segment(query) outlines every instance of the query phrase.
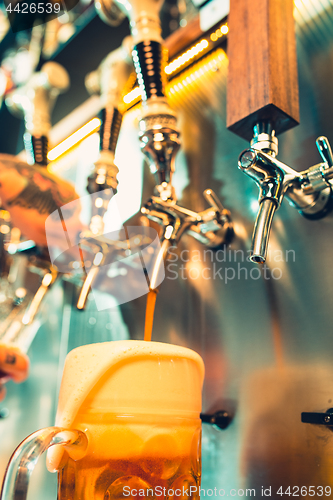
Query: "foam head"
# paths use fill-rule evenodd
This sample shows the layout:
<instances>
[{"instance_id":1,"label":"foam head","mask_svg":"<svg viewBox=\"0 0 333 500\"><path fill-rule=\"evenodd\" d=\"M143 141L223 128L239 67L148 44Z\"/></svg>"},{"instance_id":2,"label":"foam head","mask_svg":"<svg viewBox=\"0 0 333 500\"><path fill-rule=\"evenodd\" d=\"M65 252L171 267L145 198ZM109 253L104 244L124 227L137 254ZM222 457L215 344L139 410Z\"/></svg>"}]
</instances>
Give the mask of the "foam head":
<instances>
[{"instance_id":1,"label":"foam head","mask_svg":"<svg viewBox=\"0 0 333 500\"><path fill-rule=\"evenodd\" d=\"M134 341L128 340L82 346L70 352L66 360L60 394L56 425L67 427L71 425L80 409L100 409L101 411L143 413L156 413L177 412L186 416L198 417L201 410L201 395L204 373L204 366L201 357L192 350L178 346L155 342Z\"/></svg>"},{"instance_id":2,"label":"foam head","mask_svg":"<svg viewBox=\"0 0 333 500\"><path fill-rule=\"evenodd\" d=\"M124 431L122 422L115 423L112 419L117 416L130 416L157 422L159 418L172 422L174 417L194 421L199 420L201 408L201 394L204 375L204 367L202 359L196 352L183 347L155 342L135 341L128 340L82 346L70 352L67 357L60 391L56 425L67 429L74 428L85 431L88 415L99 415L104 422L111 418L111 423L102 434L103 438L101 442L98 437L101 433L99 426L90 424L90 447L101 450L107 434L111 436L108 442L107 455L116 458L124 458L129 454L141 456L145 438L142 434L142 427L134 422ZM63 449L56 446L48 451L48 467L50 471L58 470L62 461ZM183 449L187 448L192 439L191 429L183 428L181 433L177 434L178 445ZM159 427L152 426L155 440L160 432ZM129 447L125 446L125 433L130 434ZM136 436L137 447L133 445L132 435Z\"/></svg>"}]
</instances>

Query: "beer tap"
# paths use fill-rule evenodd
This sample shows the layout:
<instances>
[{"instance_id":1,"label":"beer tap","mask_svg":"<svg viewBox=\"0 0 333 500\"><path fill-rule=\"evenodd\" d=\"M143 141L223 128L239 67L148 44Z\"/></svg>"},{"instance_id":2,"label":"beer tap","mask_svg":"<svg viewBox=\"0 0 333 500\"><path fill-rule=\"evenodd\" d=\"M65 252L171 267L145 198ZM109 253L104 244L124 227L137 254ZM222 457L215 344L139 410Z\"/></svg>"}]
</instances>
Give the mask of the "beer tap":
<instances>
[{"instance_id":1,"label":"beer tap","mask_svg":"<svg viewBox=\"0 0 333 500\"><path fill-rule=\"evenodd\" d=\"M118 182L116 177L119 170L115 163L115 152L124 112L122 96L133 70L132 62L130 54L132 44L131 37L125 37L121 47L110 53L101 63L97 70L87 75L85 83L87 90L92 94L99 94L103 105L101 113L100 144L100 151L92 173L88 178L87 190L90 194L98 193L98 198L91 198L95 201L92 211L90 229L93 234L102 234L104 229L103 218L111 198L117 191Z\"/></svg>"},{"instance_id":2,"label":"beer tap","mask_svg":"<svg viewBox=\"0 0 333 500\"><path fill-rule=\"evenodd\" d=\"M164 90L166 78L164 70L167 60L167 51L163 44L159 14L164 0L104 0L96 2L97 12L104 21L112 25L114 24L114 14L113 7L117 5L123 13L129 17L133 44L132 57L142 97L142 109L141 118L139 122L141 149L149 160L151 171L155 174L156 182L156 194L165 200L174 198L174 190L171 184L175 156L180 146L176 115L168 105Z\"/></svg>"},{"instance_id":3,"label":"beer tap","mask_svg":"<svg viewBox=\"0 0 333 500\"><path fill-rule=\"evenodd\" d=\"M9 273L14 290L9 294L4 311L5 315L1 324L0 335L1 341L8 343L15 343L23 352L27 351L40 325L39 321L35 321L37 313L44 297L58 276L58 269L50 263L44 248L36 246L31 240L23 242L17 241L10 241L4 246L13 259ZM66 70L57 63L50 62L44 64L40 72L33 74L30 80L23 86L18 88L6 99L6 103L11 112L20 117L24 117L26 130L24 137L26 151L30 163L45 169L47 165L48 141L48 133L51 127L50 114L58 95L69 87L69 77ZM23 284L28 280L26 273L27 270L41 276L41 282L36 291L31 294Z\"/></svg>"},{"instance_id":4,"label":"beer tap","mask_svg":"<svg viewBox=\"0 0 333 500\"><path fill-rule=\"evenodd\" d=\"M141 210L143 215L162 226L161 243L161 250L155 259L150 286L151 291L155 289L159 274L159 270L168 256L168 251L171 246L177 245L183 234L187 233L203 244L211 248L216 248L228 243L232 239L233 231L230 212L223 207L219 199L211 189L208 189L203 192L205 198L212 207L200 212L196 212L177 205L174 199L164 200L158 197L152 197Z\"/></svg>"},{"instance_id":5,"label":"beer tap","mask_svg":"<svg viewBox=\"0 0 333 500\"><path fill-rule=\"evenodd\" d=\"M66 91L69 86L69 77L67 72L60 64L53 62L47 62L42 67L40 72L34 73L28 82L11 93L6 99L6 104L10 111L16 116L24 118L26 131L24 135L24 141L28 159L28 163L43 166L47 165L48 141L48 134L51 127L50 115L58 95Z\"/></svg>"},{"instance_id":6,"label":"beer tap","mask_svg":"<svg viewBox=\"0 0 333 500\"><path fill-rule=\"evenodd\" d=\"M318 137L316 144L323 161L303 171L298 172L276 158L278 151L278 142L273 128L270 123L258 123L254 128L254 136L251 142L251 148L242 152L239 158L238 165L241 170L255 181L259 188L259 210L255 224L252 240L251 254L250 258L253 262L264 263L266 259L269 237L275 211L280 207L284 197L304 216L310 218L320 218L326 215L331 205L332 195L332 185L330 181L333 177L333 158L330 145L326 137Z\"/></svg>"},{"instance_id":7,"label":"beer tap","mask_svg":"<svg viewBox=\"0 0 333 500\"><path fill-rule=\"evenodd\" d=\"M175 191L171 181L175 168L175 158L180 146L180 133L178 128L176 115L167 102L165 91L166 74L164 70L167 63L167 52L161 37L161 26L159 13L164 0L128 0L122 1L98 0L99 13L103 19L112 24L111 7L115 4L129 17L134 46L132 52L133 62L141 92L142 104L142 111L139 123L139 134L141 149L148 161L156 183L154 196L142 208L141 212L150 219L163 226L161 237L161 248L155 259L150 286L151 291L155 289L160 269L167 257L169 247L178 242L181 236L186 232L210 247L216 247L228 242L232 231L232 225L229 212L223 208L215 193L210 189L205 191L204 196L211 205L210 209L197 213L177 205Z\"/></svg>"},{"instance_id":8,"label":"beer tap","mask_svg":"<svg viewBox=\"0 0 333 500\"><path fill-rule=\"evenodd\" d=\"M91 194L92 212L89 229L84 235L84 245L89 255L94 253L93 262L85 277L78 299L77 308L82 311L85 307L88 295L98 274L100 267L106 263L107 258L124 252L128 247L127 243L124 250L122 243L103 239L104 225L103 218L113 195L117 192L118 181L116 176L119 170L114 161L116 148L124 111L122 98L128 82L133 71L131 56L132 38L126 36L121 47L110 53L102 62L97 70L87 75L86 80L86 86L89 92L99 94L104 107L101 113L100 144L100 152L92 173L88 178L87 190Z\"/></svg>"}]
</instances>

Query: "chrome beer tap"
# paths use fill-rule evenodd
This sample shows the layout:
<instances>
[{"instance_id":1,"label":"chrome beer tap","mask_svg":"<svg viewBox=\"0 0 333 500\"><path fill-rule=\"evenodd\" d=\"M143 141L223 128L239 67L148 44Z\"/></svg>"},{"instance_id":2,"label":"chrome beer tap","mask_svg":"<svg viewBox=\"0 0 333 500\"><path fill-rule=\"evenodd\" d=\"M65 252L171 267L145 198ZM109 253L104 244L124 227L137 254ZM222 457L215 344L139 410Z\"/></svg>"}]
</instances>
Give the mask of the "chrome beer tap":
<instances>
[{"instance_id":1,"label":"chrome beer tap","mask_svg":"<svg viewBox=\"0 0 333 500\"><path fill-rule=\"evenodd\" d=\"M167 51L162 42L159 12L165 0L96 0L97 12L105 22L114 25L114 7L116 6L129 18L133 43L132 57L142 97L142 111L139 126L139 135L141 143L141 149L149 161L151 170L157 179L156 194L165 200L174 198L174 191L171 183L171 179L174 168L174 158L180 146L176 115L168 104L164 90L166 78L164 70L167 60Z\"/></svg>"},{"instance_id":2,"label":"chrome beer tap","mask_svg":"<svg viewBox=\"0 0 333 500\"><path fill-rule=\"evenodd\" d=\"M90 194L99 192L100 206L93 207L93 214L91 220L90 228L93 234L103 233L103 217L108 207L108 204L111 198L117 191L118 182L116 177L119 171L115 163L115 152L122 121L124 109L122 98L131 74L134 71L130 54L132 45L131 37L126 37L123 42L121 47L110 53L101 63L97 70L87 75L86 80L86 88L92 94L99 94L103 105L103 109L101 113L100 144L100 150L98 159L95 163L93 172L88 178L88 182L87 189Z\"/></svg>"},{"instance_id":3,"label":"chrome beer tap","mask_svg":"<svg viewBox=\"0 0 333 500\"><path fill-rule=\"evenodd\" d=\"M14 242L11 240L4 244L6 259L9 262L8 275L1 278L0 283L0 289L7 298L2 298L0 318L0 341L5 343L14 344L22 350L22 352L27 352L40 326L40 322L37 318L37 313L46 294L58 276L58 270L48 259L43 248L37 247L32 240ZM40 284L36 287L31 288L29 281L29 273L39 274L40 278Z\"/></svg>"},{"instance_id":4,"label":"chrome beer tap","mask_svg":"<svg viewBox=\"0 0 333 500\"><path fill-rule=\"evenodd\" d=\"M59 94L65 92L69 87L70 81L67 71L60 64L53 62L47 62L42 67L40 72L34 73L30 79L25 85L14 90L6 99L6 104L10 111L16 116L24 118L26 131L24 135L24 142L29 164L35 164L44 166L47 164L48 142L48 134L51 127L50 115Z\"/></svg>"},{"instance_id":5,"label":"chrome beer tap","mask_svg":"<svg viewBox=\"0 0 333 500\"><path fill-rule=\"evenodd\" d=\"M223 208L219 200L212 190L206 190L204 196L210 204L211 208L198 213L177 205L175 192L172 182L172 177L175 170L175 158L180 146L180 137L176 115L167 102L165 90L166 75L164 69L167 63L167 52L162 40L159 13L164 0L114 0L99 0L101 17L111 24L111 5L115 4L129 17L134 46L132 52L133 62L142 96L142 111L139 123L139 134L141 149L148 161L156 182L155 195L143 207L141 212L150 219L162 225L161 250L155 258L152 276L150 283L150 289L155 290L160 268L167 257L169 247L178 242L181 236L186 232L210 247L216 247L228 242L232 231L232 225L229 212Z\"/></svg>"},{"instance_id":6,"label":"chrome beer tap","mask_svg":"<svg viewBox=\"0 0 333 500\"><path fill-rule=\"evenodd\" d=\"M84 242L80 245L85 247L87 255L92 255L92 264L86 275L82 286L77 304L77 308L81 310L85 308L89 292L97 276L101 266L105 264L109 257L124 250L119 242L113 242L103 239L104 227L103 218L107 210L110 200L117 191L118 182L117 177L119 170L114 161L116 148L124 111L122 103L123 92L133 71L132 61L130 55L132 44L131 37L126 37L121 47L110 53L102 62L97 70L86 76L86 86L88 91L93 94L99 94L104 107L101 114L100 143L100 152L92 173L88 178L87 190L91 194L92 214L88 231L83 234Z\"/></svg>"},{"instance_id":7,"label":"chrome beer tap","mask_svg":"<svg viewBox=\"0 0 333 500\"><path fill-rule=\"evenodd\" d=\"M317 139L316 144L323 161L303 171L298 172L276 158L278 141L271 126L263 123L255 126L254 137L251 142L251 148L242 152L239 158L238 165L241 170L255 181L259 188L259 210L255 224L252 241L251 254L251 261L264 264L266 258L270 231L275 211L280 207L284 197L303 215L310 218L320 218L326 215L330 207L332 198L332 185L330 181L333 177L333 158L331 149L327 138L322 136Z\"/></svg>"},{"instance_id":8,"label":"chrome beer tap","mask_svg":"<svg viewBox=\"0 0 333 500\"><path fill-rule=\"evenodd\" d=\"M141 210L143 215L162 226L161 241L161 249L155 260L152 275L150 282L150 289L153 290L157 287L156 283L159 273L160 268L168 257L168 251L171 246L177 245L183 234L187 233L203 244L211 248L216 248L230 242L233 234L233 230L230 212L223 207L219 199L211 189L208 189L203 192L205 198L212 207L200 212L196 212L177 205L175 199L170 199L164 200L160 197L152 197Z\"/></svg>"},{"instance_id":9,"label":"chrome beer tap","mask_svg":"<svg viewBox=\"0 0 333 500\"><path fill-rule=\"evenodd\" d=\"M40 325L36 317L42 302L47 292L58 277L58 269L50 263L47 253L44 248L36 246L33 241L15 241L11 238L5 245L7 259L11 257L12 262L9 269L8 280L11 284L7 291L7 297L2 309L3 315L1 319L0 340L7 343L14 343L26 353ZM25 147L30 164L46 168L48 148L48 133L51 127L50 114L59 93L63 92L69 87L69 77L66 70L57 63L50 62L43 65L40 73L35 73L25 85L17 89L6 99L6 103L11 112L20 117L24 117L26 129L24 136ZM37 289L29 290L29 276L26 271L40 275L41 281Z\"/></svg>"}]
</instances>

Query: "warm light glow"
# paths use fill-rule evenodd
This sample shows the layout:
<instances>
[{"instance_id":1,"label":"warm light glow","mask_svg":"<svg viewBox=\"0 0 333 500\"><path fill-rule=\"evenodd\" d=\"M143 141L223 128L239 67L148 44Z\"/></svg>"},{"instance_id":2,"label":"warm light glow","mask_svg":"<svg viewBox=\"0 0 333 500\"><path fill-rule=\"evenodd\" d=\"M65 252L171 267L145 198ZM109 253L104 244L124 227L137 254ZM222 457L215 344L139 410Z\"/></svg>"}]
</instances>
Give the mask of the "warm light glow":
<instances>
[{"instance_id":1,"label":"warm light glow","mask_svg":"<svg viewBox=\"0 0 333 500\"><path fill-rule=\"evenodd\" d=\"M124 96L123 101L127 104L129 104L133 102L141 96L141 92L139 87L135 87L133 90Z\"/></svg>"},{"instance_id":2,"label":"warm light glow","mask_svg":"<svg viewBox=\"0 0 333 500\"><path fill-rule=\"evenodd\" d=\"M216 51L209 56L208 56L202 61L198 63L192 68L175 80L173 84L171 82L167 88L167 94L174 94L183 90L187 85L191 84L201 77L209 71L216 71L223 63L226 57L224 52L221 48Z\"/></svg>"},{"instance_id":3,"label":"warm light glow","mask_svg":"<svg viewBox=\"0 0 333 500\"><path fill-rule=\"evenodd\" d=\"M99 266L103 259L103 254L102 252L98 252L95 256L93 262L93 263L95 266Z\"/></svg>"},{"instance_id":4,"label":"warm light glow","mask_svg":"<svg viewBox=\"0 0 333 500\"><path fill-rule=\"evenodd\" d=\"M54 161L84 139L98 130L101 124L100 119L94 118L87 123L55 147L49 151L47 157L49 161Z\"/></svg>"},{"instance_id":5,"label":"warm light glow","mask_svg":"<svg viewBox=\"0 0 333 500\"><path fill-rule=\"evenodd\" d=\"M322 1L314 0L294 0L294 16L296 21L298 25L303 25L307 23L311 20L316 18L321 19L317 17L321 15L323 20L327 15L328 17L328 12L332 5L331 0L320 0Z\"/></svg>"},{"instance_id":6,"label":"warm light glow","mask_svg":"<svg viewBox=\"0 0 333 500\"><path fill-rule=\"evenodd\" d=\"M27 292L27 290L25 288L21 287L19 287L15 292L16 297L20 299L22 299L26 296Z\"/></svg>"},{"instance_id":7,"label":"warm light glow","mask_svg":"<svg viewBox=\"0 0 333 500\"><path fill-rule=\"evenodd\" d=\"M195 45L190 48L178 57L170 62L165 68L165 72L167 75L171 75L177 71L180 68L185 65L199 54L209 47L209 43L207 39L203 39ZM132 91L125 95L123 99L124 103L128 104L132 104L141 97L141 92L139 87L135 87ZM220 27L220 28L210 35L210 39L215 42L224 35L226 35L229 30L228 26L225 24ZM170 92L173 93L178 90L178 87L174 86L169 89ZM186 86L191 81L189 80L185 81L182 81L182 84Z\"/></svg>"},{"instance_id":8,"label":"warm light glow","mask_svg":"<svg viewBox=\"0 0 333 500\"><path fill-rule=\"evenodd\" d=\"M0 232L3 234L8 234L10 231L10 227L8 225L4 224L0 226Z\"/></svg>"},{"instance_id":9,"label":"warm light glow","mask_svg":"<svg viewBox=\"0 0 333 500\"><path fill-rule=\"evenodd\" d=\"M10 215L8 211L4 210L0 210L0 218L6 221L10 220Z\"/></svg>"},{"instance_id":10,"label":"warm light glow","mask_svg":"<svg viewBox=\"0 0 333 500\"><path fill-rule=\"evenodd\" d=\"M169 240L171 237L173 233L174 229L171 225L170 225L166 227L165 234L164 233L165 239Z\"/></svg>"},{"instance_id":11,"label":"warm light glow","mask_svg":"<svg viewBox=\"0 0 333 500\"><path fill-rule=\"evenodd\" d=\"M170 75L173 73L203 51L209 46L209 42L205 39L204 39L189 49L180 56L171 62L166 66L165 71L166 75Z\"/></svg>"},{"instance_id":12,"label":"warm light glow","mask_svg":"<svg viewBox=\"0 0 333 500\"><path fill-rule=\"evenodd\" d=\"M210 39L214 42L215 42L220 38L227 34L229 31L227 24L223 24L213 33L210 35Z\"/></svg>"},{"instance_id":13,"label":"warm light glow","mask_svg":"<svg viewBox=\"0 0 333 500\"><path fill-rule=\"evenodd\" d=\"M51 273L47 273L43 278L42 283L43 286L48 287L52 282L53 278Z\"/></svg>"}]
</instances>

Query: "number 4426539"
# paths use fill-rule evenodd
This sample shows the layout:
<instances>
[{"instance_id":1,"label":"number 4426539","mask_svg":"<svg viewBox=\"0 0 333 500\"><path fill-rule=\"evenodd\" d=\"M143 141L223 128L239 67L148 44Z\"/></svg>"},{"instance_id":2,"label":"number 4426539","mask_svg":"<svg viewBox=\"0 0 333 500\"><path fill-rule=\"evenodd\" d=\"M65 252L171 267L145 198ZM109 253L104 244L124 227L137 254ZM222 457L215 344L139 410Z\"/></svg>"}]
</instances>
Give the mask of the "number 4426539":
<instances>
[{"instance_id":1,"label":"number 4426539","mask_svg":"<svg viewBox=\"0 0 333 500\"><path fill-rule=\"evenodd\" d=\"M13 4L9 3L6 8L7 13L14 13L14 12L23 14L28 13L34 14L35 13L43 14L44 13L48 14L59 13L61 9L60 3L52 3L50 2L46 3L42 2L34 3L22 3L18 2Z\"/></svg>"},{"instance_id":2,"label":"number 4426539","mask_svg":"<svg viewBox=\"0 0 333 500\"><path fill-rule=\"evenodd\" d=\"M299 496L307 497L305 496L314 497L331 496L331 486L301 486L303 487L296 486L290 487L290 486L285 489L281 486L277 491L277 494L282 496L286 495L287 496L296 496L301 497Z\"/></svg>"}]
</instances>

